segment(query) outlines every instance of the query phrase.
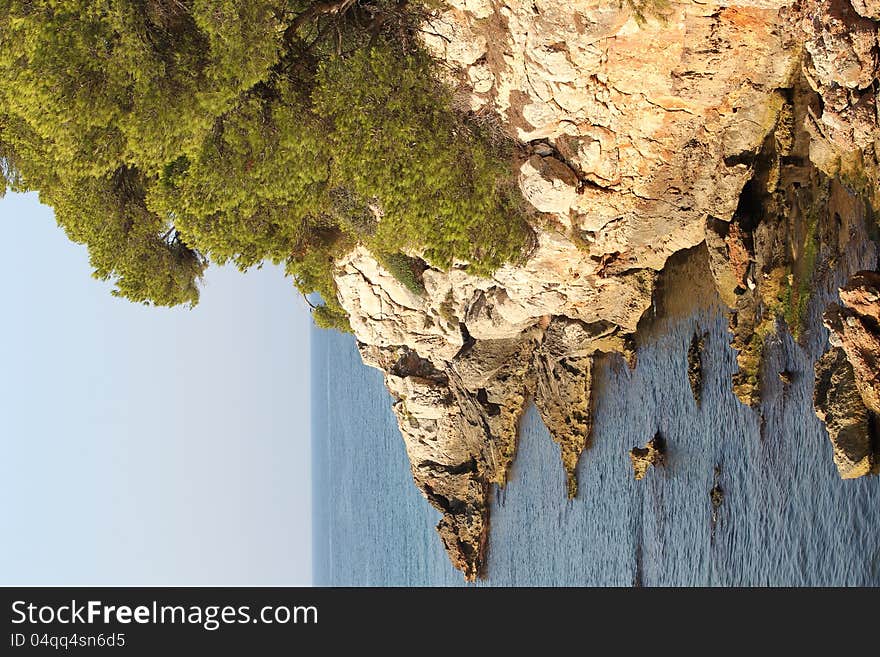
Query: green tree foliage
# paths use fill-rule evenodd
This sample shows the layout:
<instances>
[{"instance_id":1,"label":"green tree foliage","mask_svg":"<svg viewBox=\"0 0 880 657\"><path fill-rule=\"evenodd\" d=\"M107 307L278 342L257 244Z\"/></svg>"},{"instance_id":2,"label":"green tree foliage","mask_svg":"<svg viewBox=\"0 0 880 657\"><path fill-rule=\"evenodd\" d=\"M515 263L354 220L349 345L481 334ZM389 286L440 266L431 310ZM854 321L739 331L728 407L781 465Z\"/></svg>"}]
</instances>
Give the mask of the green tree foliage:
<instances>
[{"instance_id":1,"label":"green tree foliage","mask_svg":"<svg viewBox=\"0 0 880 657\"><path fill-rule=\"evenodd\" d=\"M450 108L449 95L432 75L432 61L415 46L419 7L395 0L0 0L0 186L39 192L71 239L87 245L95 276L115 282L115 293L138 302L169 305L197 303L199 280L209 259L247 268L267 260L284 264L302 293L319 292L327 304L314 313L318 324L346 329L348 320L337 302L332 262L358 241L400 265L401 251L421 250L436 267L464 260L482 274L519 255L527 229L503 156Z\"/></svg>"},{"instance_id":2,"label":"green tree foliage","mask_svg":"<svg viewBox=\"0 0 880 657\"><path fill-rule=\"evenodd\" d=\"M101 176L114 172L122 161L153 173L180 154L197 149L216 121L243 92L265 78L278 56L280 39L274 13L285 3L237 2L226 0L4 0L0 14L0 58L6 111L26 121L55 163L85 175Z\"/></svg>"},{"instance_id":3,"label":"green tree foliage","mask_svg":"<svg viewBox=\"0 0 880 657\"><path fill-rule=\"evenodd\" d=\"M258 93L244 94L203 141L198 151L181 157L164 168L159 183L150 190L150 207L163 216L175 215L175 225L218 262L232 260L244 269L266 259L281 262L291 255L299 242L330 221L325 212L325 194L330 156L321 138L322 130L288 80L280 80L273 90L273 97L268 100Z\"/></svg>"},{"instance_id":4,"label":"green tree foliage","mask_svg":"<svg viewBox=\"0 0 880 657\"><path fill-rule=\"evenodd\" d=\"M402 253L390 253L378 252L377 257L378 261L399 281L405 285L412 292L417 295L422 295L426 292L421 276L423 269L421 260L406 255Z\"/></svg>"},{"instance_id":5,"label":"green tree foliage","mask_svg":"<svg viewBox=\"0 0 880 657\"><path fill-rule=\"evenodd\" d=\"M494 157L489 147L453 113L437 82L429 75L430 61L419 51L402 57L390 46L363 49L346 58L332 57L321 64L315 96L316 110L333 123L328 137L334 154L334 184L350 185L359 196L380 198L384 216L369 245L390 253L415 244L425 245L427 258L436 266L449 267L455 259L475 261L479 270L486 272L515 257L523 243L523 222L511 187L498 184L505 179L505 162Z\"/></svg>"},{"instance_id":6,"label":"green tree foliage","mask_svg":"<svg viewBox=\"0 0 880 657\"><path fill-rule=\"evenodd\" d=\"M116 287L114 293L134 301L168 306L198 303L196 282L204 270L206 263L200 254L186 245L174 228L167 229L157 216L146 208L141 177L137 170L122 168L107 179L83 178L75 185L58 187L50 194L43 194L42 198L54 206L57 218L71 240L88 245L90 262L98 279L115 279Z\"/></svg>"}]
</instances>

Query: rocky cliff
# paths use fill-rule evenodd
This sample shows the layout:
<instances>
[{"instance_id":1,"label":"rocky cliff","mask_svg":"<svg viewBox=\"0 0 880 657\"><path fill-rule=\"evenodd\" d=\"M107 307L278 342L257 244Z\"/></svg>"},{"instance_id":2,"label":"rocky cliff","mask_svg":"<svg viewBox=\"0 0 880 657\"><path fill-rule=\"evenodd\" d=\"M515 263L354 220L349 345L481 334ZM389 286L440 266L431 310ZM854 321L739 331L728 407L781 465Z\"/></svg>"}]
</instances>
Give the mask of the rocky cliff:
<instances>
[{"instance_id":1,"label":"rocky cliff","mask_svg":"<svg viewBox=\"0 0 880 657\"><path fill-rule=\"evenodd\" d=\"M858 272L840 291L841 304L832 304L825 310L824 321L830 332L831 348L816 365L815 404L817 414L825 423L834 448L834 460L842 478L853 478L876 472L880 464L880 274L873 272Z\"/></svg>"},{"instance_id":2,"label":"rocky cliff","mask_svg":"<svg viewBox=\"0 0 880 657\"><path fill-rule=\"evenodd\" d=\"M424 43L441 60L463 110L499 128L519 145L515 166L520 188L535 212L535 245L525 262L500 268L490 279L472 276L463 262L444 272L426 265L419 295L398 280L360 246L336 263L339 300L348 313L365 363L383 369L417 485L443 516L437 529L454 565L470 580L480 576L487 547L490 488L504 483L516 450L518 421L532 399L559 447L569 497L577 494L576 465L590 438L594 358L614 351L634 360L636 332L654 311L657 280L672 254L701 245L719 297L731 308L731 332L741 369L731 386L747 405L760 399L762 341L782 323L796 335L816 276L832 265L853 234L871 224L878 199L878 0L683 2L584 0L564 3L545 0L454 0L423 26ZM841 346L826 371L850 370L817 388L817 406L838 398L870 408L878 396L876 292L862 292L868 273L841 297L844 306L828 315ZM842 444L877 420L867 409L855 424L835 411L825 414L832 437ZM835 449L842 476L864 474L868 447ZM693 380L699 382L699 363L692 358Z\"/></svg>"}]
</instances>

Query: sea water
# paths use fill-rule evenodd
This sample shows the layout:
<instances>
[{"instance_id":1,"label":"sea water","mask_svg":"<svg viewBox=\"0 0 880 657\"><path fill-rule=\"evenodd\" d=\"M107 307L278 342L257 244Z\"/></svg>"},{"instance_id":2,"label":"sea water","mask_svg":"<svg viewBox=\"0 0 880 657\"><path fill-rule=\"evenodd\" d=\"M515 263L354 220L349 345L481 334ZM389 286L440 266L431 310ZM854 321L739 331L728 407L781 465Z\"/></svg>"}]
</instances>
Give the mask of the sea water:
<instances>
[{"instance_id":1,"label":"sea water","mask_svg":"<svg viewBox=\"0 0 880 657\"><path fill-rule=\"evenodd\" d=\"M880 477L843 481L837 474L828 437L812 409L812 368L827 339L819 315L841 281L836 279L818 291L811 306L807 339L800 346L783 330L766 348L765 395L758 412L745 406L732 394L730 380L737 367L724 313L718 307L703 307L663 323L639 350L637 366L632 370L616 357L602 359L596 376L593 445L583 455L578 466L578 498L567 501L559 451L532 405L522 420L518 452L507 487L493 492L487 578L478 585L880 585ZM459 585L462 576L450 566L434 528L440 516L417 491L380 371L362 365L352 336L317 329L313 335L314 547L315 583L327 585ZM642 482L633 479L628 451L649 441L659 430L667 440L666 464L649 470ZM706 333L702 403L696 404L687 377L687 351L694 333ZM717 484L723 492L722 506L714 509L710 492ZM787 385L775 373L787 370L795 375Z\"/></svg>"}]
</instances>

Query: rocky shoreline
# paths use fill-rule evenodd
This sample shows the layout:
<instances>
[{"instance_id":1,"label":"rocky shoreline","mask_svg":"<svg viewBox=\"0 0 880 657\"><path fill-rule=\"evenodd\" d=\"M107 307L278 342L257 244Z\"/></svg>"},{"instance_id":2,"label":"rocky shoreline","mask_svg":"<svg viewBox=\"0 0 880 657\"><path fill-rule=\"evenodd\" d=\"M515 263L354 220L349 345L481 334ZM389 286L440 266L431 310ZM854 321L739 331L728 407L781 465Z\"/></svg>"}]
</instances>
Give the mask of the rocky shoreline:
<instances>
[{"instance_id":1,"label":"rocky shoreline","mask_svg":"<svg viewBox=\"0 0 880 657\"><path fill-rule=\"evenodd\" d=\"M851 242L877 236L880 60L878 0L778 2L768 0L671 4L663 17L639 22L629 8L595 0L570 3L456 0L425 26L425 44L446 63L464 108L499 125L518 145L517 171L520 188L535 212L535 246L525 262L503 266L490 278L474 277L463 262L444 272L427 266L421 275L424 294L411 291L360 246L337 262L336 283L365 363L383 370L418 488L443 515L437 529L453 564L471 581L482 574L487 546L492 485L504 486L515 454L519 419L533 400L559 449L569 497L577 495L576 466L591 437L594 358L614 352L635 363L639 334L668 308L659 300L667 261L688 249L703 255L714 295L730 309L731 337L740 369L730 384L743 403L756 407L768 380L761 361L765 341L780 330L808 340L810 292L837 269ZM852 272L852 279L825 314L832 347L816 366L816 410L827 426L841 477L857 477L876 470L880 411L880 274ZM688 373L698 403L701 372L699 338L694 339ZM632 459L644 477L651 450Z\"/></svg>"}]
</instances>

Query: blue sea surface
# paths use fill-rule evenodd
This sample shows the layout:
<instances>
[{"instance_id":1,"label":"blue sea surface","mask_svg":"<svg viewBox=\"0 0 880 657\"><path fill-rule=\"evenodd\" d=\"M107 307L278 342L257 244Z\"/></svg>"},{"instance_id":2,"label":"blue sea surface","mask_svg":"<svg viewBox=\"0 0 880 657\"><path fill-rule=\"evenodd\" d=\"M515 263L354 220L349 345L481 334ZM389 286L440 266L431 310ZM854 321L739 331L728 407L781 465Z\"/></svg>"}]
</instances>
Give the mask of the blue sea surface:
<instances>
[{"instance_id":1,"label":"blue sea surface","mask_svg":"<svg viewBox=\"0 0 880 657\"><path fill-rule=\"evenodd\" d=\"M880 477L841 481L832 460L832 448L812 406L812 368L824 345L824 329L812 330L803 348L784 332L766 348L767 389L760 414L742 405L731 391L730 378L737 368L724 314L719 309L705 308L669 322L639 350L637 367L631 371L619 358L609 357L599 365L592 447L583 454L578 469L580 492L574 501L567 500L558 450L533 405L523 417L518 452L507 487L494 493L486 579L476 585L713 585L880 585ZM434 527L440 516L417 491L380 371L362 365L352 336L317 329L312 340L313 393L315 583L326 585L458 585L464 583L446 557ZM628 451L647 442L659 429L668 441L665 467L651 468L643 481L634 481ZM687 351L694 332L705 333L703 402L697 406L687 379ZM810 305L814 329L834 286L830 284ZM717 483L724 492L714 523L710 492ZM787 369L796 375L789 386L774 374Z\"/></svg>"}]
</instances>

